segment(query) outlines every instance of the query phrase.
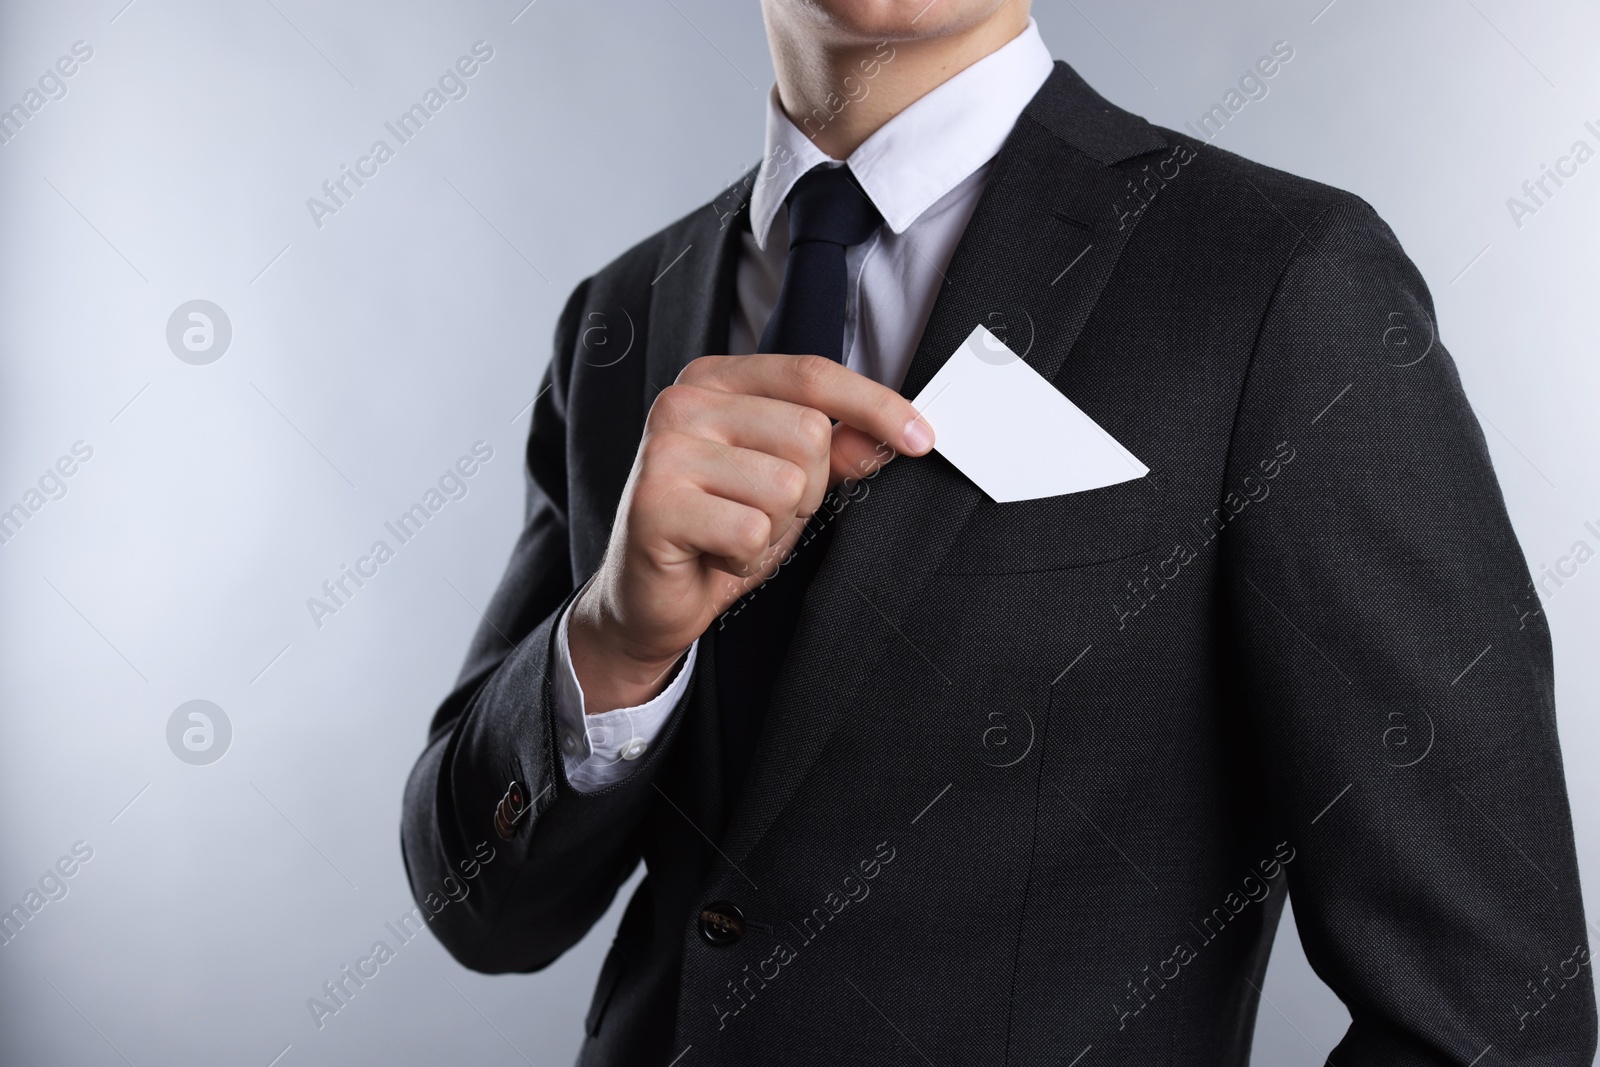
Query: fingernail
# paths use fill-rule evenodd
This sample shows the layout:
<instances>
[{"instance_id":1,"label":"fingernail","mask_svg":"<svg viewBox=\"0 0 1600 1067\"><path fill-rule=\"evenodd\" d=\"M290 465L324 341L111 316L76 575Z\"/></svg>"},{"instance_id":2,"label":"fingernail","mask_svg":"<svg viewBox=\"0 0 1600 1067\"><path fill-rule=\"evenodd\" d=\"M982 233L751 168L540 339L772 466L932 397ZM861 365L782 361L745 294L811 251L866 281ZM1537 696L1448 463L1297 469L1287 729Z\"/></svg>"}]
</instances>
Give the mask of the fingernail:
<instances>
[{"instance_id":1,"label":"fingernail","mask_svg":"<svg viewBox=\"0 0 1600 1067\"><path fill-rule=\"evenodd\" d=\"M903 435L911 454L918 455L925 453L932 447L934 440L933 429L920 417L909 422L905 428Z\"/></svg>"}]
</instances>

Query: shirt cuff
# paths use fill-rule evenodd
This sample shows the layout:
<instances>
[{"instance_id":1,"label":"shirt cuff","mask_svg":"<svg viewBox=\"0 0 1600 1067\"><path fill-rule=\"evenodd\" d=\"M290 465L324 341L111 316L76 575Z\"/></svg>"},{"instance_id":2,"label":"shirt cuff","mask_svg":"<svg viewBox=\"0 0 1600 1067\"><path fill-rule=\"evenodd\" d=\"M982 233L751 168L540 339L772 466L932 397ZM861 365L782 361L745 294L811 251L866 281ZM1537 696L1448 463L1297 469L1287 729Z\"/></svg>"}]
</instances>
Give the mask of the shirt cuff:
<instances>
[{"instance_id":1,"label":"shirt cuff","mask_svg":"<svg viewBox=\"0 0 1600 1067\"><path fill-rule=\"evenodd\" d=\"M568 637L568 625L572 607L570 603L558 623L553 683L558 741L568 782L578 792L590 794L622 780L632 773L636 760L648 750L687 691L696 658L698 640L690 646L671 682L658 696L642 704L593 715L586 714L583 692L572 665Z\"/></svg>"}]
</instances>

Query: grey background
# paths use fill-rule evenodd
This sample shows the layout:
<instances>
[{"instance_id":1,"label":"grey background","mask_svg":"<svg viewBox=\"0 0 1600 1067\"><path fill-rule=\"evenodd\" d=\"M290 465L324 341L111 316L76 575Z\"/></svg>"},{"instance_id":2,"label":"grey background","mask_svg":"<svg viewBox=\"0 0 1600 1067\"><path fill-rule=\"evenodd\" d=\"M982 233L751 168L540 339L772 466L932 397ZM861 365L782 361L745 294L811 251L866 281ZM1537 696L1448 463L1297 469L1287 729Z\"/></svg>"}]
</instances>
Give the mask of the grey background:
<instances>
[{"instance_id":1,"label":"grey background","mask_svg":"<svg viewBox=\"0 0 1600 1067\"><path fill-rule=\"evenodd\" d=\"M396 841L400 788L516 535L522 496L518 456L556 312L572 285L639 238L706 200L759 154L770 67L757 4L674 0L318 4L301 0L111 0L0 5L0 107L11 104L78 39L95 53L0 155L0 508L12 505L79 439L94 455L0 552L0 903L10 906L79 839L95 854L0 954L0 1062L98 1064L568 1063L616 908L583 944L543 975L488 978L461 970L428 938L411 943L319 1032L305 1003L411 905ZM1034 11L1050 47L1111 99L1166 126L1195 119L1280 39L1296 54L1215 144L1361 194L1390 222L1432 286L1443 330L1480 417L1534 573L1597 528L1594 291L1600 160L1590 162L1518 229L1504 202L1600 120L1593 5L1476 0L1147 3L1049 0ZM1595 779L1600 563L1590 563L1546 604L1555 635L1561 723L1584 876L1600 887L1600 789ZM1311 972L1286 921L1269 971L1256 1062L1319 1065L1348 1016ZM316 628L304 604L479 439L495 459L344 608ZM495 57L338 215L314 227L306 202L479 39ZM166 747L167 718L191 699L214 700L232 721L232 748L210 766L185 765ZM178 361L164 339L171 311L200 297L227 310L232 347L208 367Z\"/></svg>"}]
</instances>

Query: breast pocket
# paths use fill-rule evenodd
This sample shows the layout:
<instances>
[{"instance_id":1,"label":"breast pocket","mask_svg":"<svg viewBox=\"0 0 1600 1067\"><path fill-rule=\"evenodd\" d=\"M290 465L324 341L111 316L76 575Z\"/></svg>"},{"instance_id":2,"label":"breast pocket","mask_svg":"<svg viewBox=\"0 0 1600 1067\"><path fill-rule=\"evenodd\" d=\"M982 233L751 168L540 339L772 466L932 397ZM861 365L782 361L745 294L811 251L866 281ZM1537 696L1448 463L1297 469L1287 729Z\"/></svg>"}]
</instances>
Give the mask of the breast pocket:
<instances>
[{"instance_id":1,"label":"breast pocket","mask_svg":"<svg viewBox=\"0 0 1600 1067\"><path fill-rule=\"evenodd\" d=\"M1155 472L1137 480L1064 496L1003 503L986 500L980 504L936 572L942 574L1010 574L1073 569L1140 555L1153 550L1160 480Z\"/></svg>"}]
</instances>

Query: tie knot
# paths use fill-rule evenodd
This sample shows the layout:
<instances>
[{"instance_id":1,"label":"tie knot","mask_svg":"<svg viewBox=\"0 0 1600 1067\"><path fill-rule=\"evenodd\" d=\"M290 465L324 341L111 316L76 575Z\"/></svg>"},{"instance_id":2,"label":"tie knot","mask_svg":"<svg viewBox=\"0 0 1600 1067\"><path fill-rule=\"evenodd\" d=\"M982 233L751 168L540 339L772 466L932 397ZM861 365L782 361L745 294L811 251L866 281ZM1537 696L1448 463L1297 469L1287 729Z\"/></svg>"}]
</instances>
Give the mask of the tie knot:
<instances>
[{"instance_id":1,"label":"tie knot","mask_svg":"<svg viewBox=\"0 0 1600 1067\"><path fill-rule=\"evenodd\" d=\"M786 199L789 210L789 239L791 247L801 243L822 241L847 247L866 241L883 221L880 214L847 166L830 166L821 163L798 179Z\"/></svg>"}]
</instances>

